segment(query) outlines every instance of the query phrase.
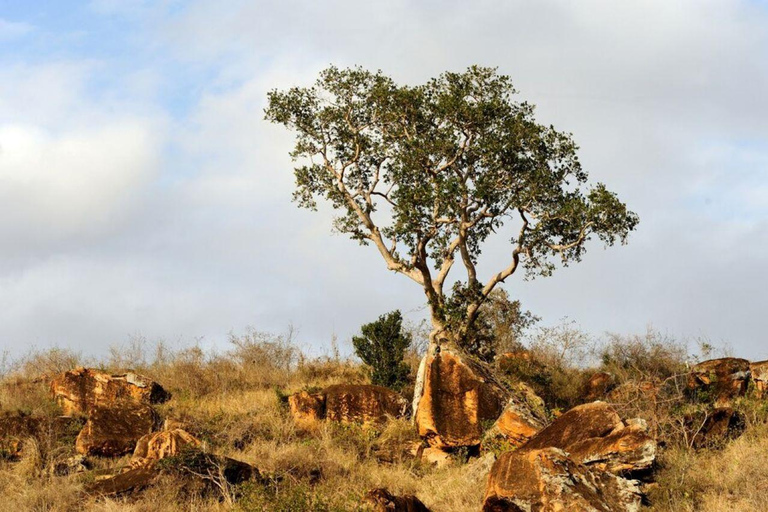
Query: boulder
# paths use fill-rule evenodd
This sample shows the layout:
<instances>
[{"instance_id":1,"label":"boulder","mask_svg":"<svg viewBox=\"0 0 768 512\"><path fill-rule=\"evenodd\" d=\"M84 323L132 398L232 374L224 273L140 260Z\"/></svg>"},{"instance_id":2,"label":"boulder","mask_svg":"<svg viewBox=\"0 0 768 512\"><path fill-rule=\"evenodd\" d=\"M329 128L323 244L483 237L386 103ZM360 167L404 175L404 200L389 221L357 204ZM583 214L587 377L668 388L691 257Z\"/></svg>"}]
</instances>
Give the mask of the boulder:
<instances>
[{"instance_id":1,"label":"boulder","mask_svg":"<svg viewBox=\"0 0 768 512\"><path fill-rule=\"evenodd\" d=\"M68 438L73 439L83 424L82 419L64 416L60 417L52 417L34 416L20 411L0 413L0 458L14 460L20 456L22 447L27 439L34 439L40 446L52 446L61 442L67 442Z\"/></svg>"},{"instance_id":2,"label":"boulder","mask_svg":"<svg viewBox=\"0 0 768 512\"><path fill-rule=\"evenodd\" d=\"M583 385L581 393L581 399L586 402L605 399L607 395L615 386L615 380L612 374L605 372L596 372Z\"/></svg>"},{"instance_id":3,"label":"boulder","mask_svg":"<svg viewBox=\"0 0 768 512\"><path fill-rule=\"evenodd\" d=\"M745 420L742 414L731 408L717 408L710 411L688 415L684 419L685 428L690 440L690 446L697 448L711 447L716 446L729 439L733 439L741 435L746 427Z\"/></svg>"},{"instance_id":4,"label":"boulder","mask_svg":"<svg viewBox=\"0 0 768 512\"><path fill-rule=\"evenodd\" d=\"M483 507L483 512L521 512L526 511L549 512L573 511L590 512L637 512L640 508L642 496L637 482L621 478L609 473L589 468L570 459L564 451L556 448L512 451L501 454L490 471Z\"/></svg>"},{"instance_id":5,"label":"boulder","mask_svg":"<svg viewBox=\"0 0 768 512\"><path fill-rule=\"evenodd\" d=\"M761 398L768 397L768 361L761 361L759 362L754 362L750 363L750 369L752 381L754 385L754 392L756 396Z\"/></svg>"},{"instance_id":6,"label":"boulder","mask_svg":"<svg viewBox=\"0 0 768 512\"><path fill-rule=\"evenodd\" d=\"M172 396L157 383L143 376L133 373L114 375L107 374L90 368L78 368L59 375L51 381L51 392L65 414L87 413L95 406L108 406L116 402L133 401L140 403L149 404L161 403L167 401Z\"/></svg>"},{"instance_id":7,"label":"boulder","mask_svg":"<svg viewBox=\"0 0 768 512\"><path fill-rule=\"evenodd\" d=\"M145 435L138 440L130 463L131 467L150 467L163 458L177 456L184 450L200 447L201 443L198 439L182 429L175 429L173 430L157 432Z\"/></svg>"},{"instance_id":8,"label":"boulder","mask_svg":"<svg viewBox=\"0 0 768 512\"><path fill-rule=\"evenodd\" d=\"M119 456L133 451L138 440L144 436L153 432L159 427L160 423L159 417L151 406L133 402L121 402L110 407L96 406L91 408L88 420L76 440L75 446L78 453L86 455Z\"/></svg>"},{"instance_id":9,"label":"boulder","mask_svg":"<svg viewBox=\"0 0 768 512\"><path fill-rule=\"evenodd\" d=\"M114 496L142 489L153 483L159 472L152 468L135 468L106 478L98 479L84 486L84 490L86 494L97 496Z\"/></svg>"},{"instance_id":10,"label":"boulder","mask_svg":"<svg viewBox=\"0 0 768 512\"><path fill-rule=\"evenodd\" d=\"M408 401L396 392L384 387L373 385L334 385L325 389L323 393L325 397L325 418L330 421L342 423L381 423L389 417L404 417L408 407Z\"/></svg>"},{"instance_id":11,"label":"boulder","mask_svg":"<svg viewBox=\"0 0 768 512\"><path fill-rule=\"evenodd\" d=\"M521 382L511 386L511 395L502 413L490 429L484 433L483 446L490 445L497 445L500 441L504 441L504 446L508 448L522 446L546 425L548 415L544 401L528 386Z\"/></svg>"},{"instance_id":12,"label":"boulder","mask_svg":"<svg viewBox=\"0 0 768 512\"><path fill-rule=\"evenodd\" d=\"M318 425L325 418L325 395L321 393L310 393L306 391L302 391L288 396L288 401L291 414L297 426L303 429L310 429Z\"/></svg>"},{"instance_id":13,"label":"boulder","mask_svg":"<svg viewBox=\"0 0 768 512\"><path fill-rule=\"evenodd\" d=\"M417 383L416 404L415 421L420 435L433 447L448 448L479 446L485 429L499 418L509 399L510 393L493 375L488 366L455 350L445 348L427 355L423 361L423 374Z\"/></svg>"},{"instance_id":14,"label":"boulder","mask_svg":"<svg viewBox=\"0 0 768 512\"><path fill-rule=\"evenodd\" d=\"M429 509L416 497L412 495L397 496L393 495L384 488L378 488L367 492L366 501L372 505L374 512L429 512Z\"/></svg>"},{"instance_id":15,"label":"boulder","mask_svg":"<svg viewBox=\"0 0 768 512\"><path fill-rule=\"evenodd\" d=\"M574 461L597 469L619 474L641 473L650 469L655 461L657 445L654 439L648 434L645 422L641 420L633 420L628 424L623 421L611 406L603 402L594 402L576 407L563 414L524 445L521 449L532 450L553 447L566 451Z\"/></svg>"},{"instance_id":16,"label":"boulder","mask_svg":"<svg viewBox=\"0 0 768 512\"><path fill-rule=\"evenodd\" d=\"M747 359L731 358L721 358L702 362L694 366L689 373L687 387L689 395L695 399L706 402L714 402L721 405L728 403L731 399L742 396L746 393L750 379L750 363Z\"/></svg>"}]
</instances>

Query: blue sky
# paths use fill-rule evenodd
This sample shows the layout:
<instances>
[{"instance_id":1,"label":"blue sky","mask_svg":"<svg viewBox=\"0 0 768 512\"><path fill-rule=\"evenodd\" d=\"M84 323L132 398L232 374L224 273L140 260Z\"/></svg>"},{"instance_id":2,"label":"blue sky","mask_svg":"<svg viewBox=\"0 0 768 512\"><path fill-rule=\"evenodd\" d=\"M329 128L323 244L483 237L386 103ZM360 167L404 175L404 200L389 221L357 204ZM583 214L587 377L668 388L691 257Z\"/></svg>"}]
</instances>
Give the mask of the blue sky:
<instances>
[{"instance_id":1,"label":"blue sky","mask_svg":"<svg viewBox=\"0 0 768 512\"><path fill-rule=\"evenodd\" d=\"M344 341L364 322L397 307L415 320L423 316L421 291L386 271L377 254L330 232L330 211L302 212L291 203L290 134L261 120L268 89L308 83L328 63L381 68L398 80L417 83L446 70L459 70L473 63L495 66L513 78L521 97L538 105L538 119L575 134L583 163L594 179L607 182L641 216L641 225L628 246L606 250L594 244L583 263L537 281L509 280L506 289L549 323L567 316L591 332L641 333L649 324L677 338L707 337L751 358L768 358L763 310L768 301L768 170L768 14L764 3L741 0L628 1L586 0L439 2L259 2L240 0L97 0L90 2L0 0L0 238L0 348L19 354L29 347L66 346L97 354L135 334L171 342L222 345L228 332L246 328L280 331L293 322L306 346L323 352L334 333ZM496 240L485 253L482 272L490 273L508 257L504 241Z\"/></svg>"}]
</instances>

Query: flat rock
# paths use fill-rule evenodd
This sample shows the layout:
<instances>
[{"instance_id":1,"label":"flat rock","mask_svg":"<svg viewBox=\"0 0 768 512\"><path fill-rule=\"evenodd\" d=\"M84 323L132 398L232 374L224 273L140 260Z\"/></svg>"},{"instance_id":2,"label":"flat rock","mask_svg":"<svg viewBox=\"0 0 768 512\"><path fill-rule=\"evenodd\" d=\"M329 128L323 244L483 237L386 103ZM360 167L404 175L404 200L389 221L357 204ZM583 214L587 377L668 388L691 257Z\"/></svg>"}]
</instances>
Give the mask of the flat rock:
<instances>
[{"instance_id":1,"label":"flat rock","mask_svg":"<svg viewBox=\"0 0 768 512\"><path fill-rule=\"evenodd\" d=\"M687 389L690 396L697 400L707 402L713 402L719 405L728 404L732 399L746 394L750 380L750 363L747 359L731 358L722 358L702 362L694 366L691 370L688 377Z\"/></svg>"},{"instance_id":2,"label":"flat rock","mask_svg":"<svg viewBox=\"0 0 768 512\"><path fill-rule=\"evenodd\" d=\"M406 415L408 406L408 401L396 392L384 387L373 385L347 385L342 384L330 386L323 391L325 399L325 416L326 420L342 423L382 423L389 417L402 417Z\"/></svg>"},{"instance_id":3,"label":"flat rock","mask_svg":"<svg viewBox=\"0 0 768 512\"><path fill-rule=\"evenodd\" d=\"M109 477L100 479L88 484L83 488L86 494L98 496L112 496L140 490L151 484L159 474L157 470L150 468L135 468Z\"/></svg>"},{"instance_id":4,"label":"flat rock","mask_svg":"<svg viewBox=\"0 0 768 512\"><path fill-rule=\"evenodd\" d=\"M112 375L89 368L79 368L59 374L51 382L50 388L55 399L62 409L65 415L70 415L80 413L87 413L95 406L109 406L118 402L133 401L146 404L162 403L170 399L171 395L158 384L150 379L131 372L117 375Z\"/></svg>"},{"instance_id":5,"label":"flat rock","mask_svg":"<svg viewBox=\"0 0 768 512\"><path fill-rule=\"evenodd\" d=\"M520 449L531 450L553 447L561 449L568 453L574 461L597 469L619 474L641 473L651 468L655 460L658 443L647 433L647 425L641 420L632 421L628 424L621 420L618 414L609 404L602 402L594 402L575 407L559 417L551 424L536 435Z\"/></svg>"},{"instance_id":6,"label":"flat rock","mask_svg":"<svg viewBox=\"0 0 768 512\"><path fill-rule=\"evenodd\" d=\"M637 512L640 508L642 495L637 482L621 478L609 473L589 468L570 459L564 451L556 448L505 452L497 460L491 469L486 489L483 512L560 512L565 511L588 512Z\"/></svg>"}]
</instances>

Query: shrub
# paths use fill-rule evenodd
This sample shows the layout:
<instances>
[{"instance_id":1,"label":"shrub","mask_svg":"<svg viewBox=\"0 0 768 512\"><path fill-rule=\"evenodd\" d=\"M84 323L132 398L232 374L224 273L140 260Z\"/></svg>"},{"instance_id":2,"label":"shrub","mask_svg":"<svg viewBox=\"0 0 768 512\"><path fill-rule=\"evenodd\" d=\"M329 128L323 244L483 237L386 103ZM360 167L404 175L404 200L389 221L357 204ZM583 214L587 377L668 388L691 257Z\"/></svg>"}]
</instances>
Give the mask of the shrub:
<instances>
[{"instance_id":1,"label":"shrub","mask_svg":"<svg viewBox=\"0 0 768 512\"><path fill-rule=\"evenodd\" d=\"M411 337L402 330L402 316L399 310L380 316L378 320L361 326L362 336L355 336L352 340L356 353L364 363L371 368L371 383L399 390L406 384L409 373L409 367L404 362L405 352L411 343Z\"/></svg>"}]
</instances>

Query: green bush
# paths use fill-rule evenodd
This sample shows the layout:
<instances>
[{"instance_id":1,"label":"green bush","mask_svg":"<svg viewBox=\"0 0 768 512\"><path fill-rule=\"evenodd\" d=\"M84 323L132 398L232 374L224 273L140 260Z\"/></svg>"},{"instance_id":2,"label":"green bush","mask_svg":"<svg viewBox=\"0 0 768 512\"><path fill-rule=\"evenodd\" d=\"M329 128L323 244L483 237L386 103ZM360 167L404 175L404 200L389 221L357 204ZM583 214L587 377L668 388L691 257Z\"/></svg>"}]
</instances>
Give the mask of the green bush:
<instances>
[{"instance_id":1,"label":"green bush","mask_svg":"<svg viewBox=\"0 0 768 512\"><path fill-rule=\"evenodd\" d=\"M412 340L411 336L402 330L402 316L399 310L381 316L376 321L366 324L361 327L362 336L355 336L352 340L356 354L371 370L371 383L398 390L408 383L409 367L404 361L405 352L410 345Z\"/></svg>"}]
</instances>

